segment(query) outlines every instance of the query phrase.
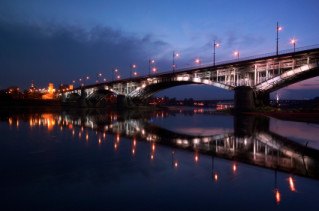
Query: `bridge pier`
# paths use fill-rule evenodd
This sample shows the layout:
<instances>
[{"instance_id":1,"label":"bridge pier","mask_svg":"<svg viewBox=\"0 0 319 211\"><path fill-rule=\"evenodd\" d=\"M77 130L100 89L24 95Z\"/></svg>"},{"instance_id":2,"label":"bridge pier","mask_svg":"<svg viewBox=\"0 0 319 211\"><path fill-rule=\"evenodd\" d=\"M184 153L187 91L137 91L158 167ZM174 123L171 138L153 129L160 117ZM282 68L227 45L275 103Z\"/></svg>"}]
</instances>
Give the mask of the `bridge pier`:
<instances>
[{"instance_id":1,"label":"bridge pier","mask_svg":"<svg viewBox=\"0 0 319 211\"><path fill-rule=\"evenodd\" d=\"M249 86L239 86L234 89L235 93L234 98L234 107L236 111L241 112L252 111L259 107L265 106L269 105L269 93L259 92L255 92L254 89Z\"/></svg>"},{"instance_id":2,"label":"bridge pier","mask_svg":"<svg viewBox=\"0 0 319 211\"><path fill-rule=\"evenodd\" d=\"M234 106L235 110L240 112L247 111L251 111L255 109L254 91L251 87L247 86L239 86L234 89L235 92L234 97Z\"/></svg>"}]
</instances>

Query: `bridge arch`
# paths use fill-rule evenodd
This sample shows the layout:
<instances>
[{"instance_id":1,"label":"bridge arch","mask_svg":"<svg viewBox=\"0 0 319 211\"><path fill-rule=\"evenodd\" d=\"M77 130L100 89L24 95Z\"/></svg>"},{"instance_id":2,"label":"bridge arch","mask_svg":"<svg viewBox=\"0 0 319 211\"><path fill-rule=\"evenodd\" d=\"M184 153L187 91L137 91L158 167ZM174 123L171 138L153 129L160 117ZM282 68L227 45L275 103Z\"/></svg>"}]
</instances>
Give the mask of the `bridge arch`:
<instances>
[{"instance_id":1,"label":"bridge arch","mask_svg":"<svg viewBox=\"0 0 319 211\"><path fill-rule=\"evenodd\" d=\"M257 85L255 89L259 92L269 93L285 87L293 84L299 82L315 77L319 76L319 62L316 62L318 63L314 63L305 65L299 67L285 72L275 77L269 79Z\"/></svg>"},{"instance_id":2,"label":"bridge arch","mask_svg":"<svg viewBox=\"0 0 319 211\"><path fill-rule=\"evenodd\" d=\"M163 90L174 87L184 85L196 84L201 85L207 85L225 89L229 90L233 90L235 88L232 86L221 83L215 82L211 80L207 79L203 79L195 77L185 76L176 76L178 77L170 78L161 78L155 82L151 82L138 87L130 93L129 92L128 97L142 99L146 99L150 97L156 93Z\"/></svg>"}]
</instances>

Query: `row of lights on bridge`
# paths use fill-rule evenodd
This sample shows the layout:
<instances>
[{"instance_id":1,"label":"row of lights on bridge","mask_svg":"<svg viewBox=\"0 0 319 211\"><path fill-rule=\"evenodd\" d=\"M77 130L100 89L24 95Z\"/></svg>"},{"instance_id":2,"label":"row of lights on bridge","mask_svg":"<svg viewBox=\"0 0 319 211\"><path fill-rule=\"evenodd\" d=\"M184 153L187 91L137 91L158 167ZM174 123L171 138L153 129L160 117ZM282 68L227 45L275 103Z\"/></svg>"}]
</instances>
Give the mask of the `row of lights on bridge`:
<instances>
[{"instance_id":1,"label":"row of lights on bridge","mask_svg":"<svg viewBox=\"0 0 319 211\"><path fill-rule=\"evenodd\" d=\"M155 60L150 58L148 61L149 69L149 75L154 74L158 72L158 68L155 65ZM276 55L278 55L279 49L279 32L283 30L283 27L279 25L278 21L277 23L276 30ZM172 60L172 71L174 72L176 69L176 59L181 56L179 52L173 51ZM213 64L215 67L216 55L216 49L222 46L221 45L221 44L215 40L214 39L213 46ZM130 69L130 78L138 76L138 72L136 71L137 65L135 64L131 64ZM121 79L121 75L119 74L119 70L120 69L117 68L113 69L113 75L112 80L119 80ZM107 82L106 78L103 78L103 80L99 80L102 78L102 73L98 73L96 83ZM292 38L291 40L290 38L290 43L293 47L293 52L295 52L297 40L296 38ZM91 77L87 76L84 78L80 78L78 83L82 86L84 86L84 82L90 79L90 78ZM233 53L234 57L239 60L240 56L240 51L236 49ZM201 64L201 60L198 56L194 61L195 65L199 65ZM71 81L75 84L76 80Z\"/></svg>"}]
</instances>

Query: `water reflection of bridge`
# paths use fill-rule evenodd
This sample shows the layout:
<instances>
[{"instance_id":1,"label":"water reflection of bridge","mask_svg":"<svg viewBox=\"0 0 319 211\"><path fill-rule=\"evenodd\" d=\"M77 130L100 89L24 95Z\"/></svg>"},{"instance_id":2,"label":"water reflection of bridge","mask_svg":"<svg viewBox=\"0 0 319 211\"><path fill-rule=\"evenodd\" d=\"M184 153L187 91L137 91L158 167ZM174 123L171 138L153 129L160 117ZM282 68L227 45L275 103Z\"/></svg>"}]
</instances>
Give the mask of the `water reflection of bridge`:
<instances>
[{"instance_id":1,"label":"water reflection of bridge","mask_svg":"<svg viewBox=\"0 0 319 211\"><path fill-rule=\"evenodd\" d=\"M23 118L29 122L30 126L39 125L45 125L49 128L55 125L68 128L75 134L78 126L78 132L80 136L85 127L104 134L113 134L118 139L121 137L128 139L144 141L151 143L152 145L159 144L186 150L194 151L196 155L194 159L198 159L198 154L202 153L211 155L215 157L219 157L273 169L289 172L296 174L315 178L319 178L319 158L318 151L299 144L273 133L269 131L269 119L265 118L258 118L254 116L238 116L234 117L234 130L223 134L214 134L205 136L199 135L193 135L176 132L156 126L148 121L152 117L164 118L175 113L164 111L159 111L147 114L128 113L120 114L116 112L101 112L94 111L82 113L73 113L68 112L60 115L45 114ZM8 117L9 124L18 124L19 120L12 117ZM199 113L188 111L188 115L195 115ZM151 155L152 160L154 155Z\"/></svg>"}]
</instances>

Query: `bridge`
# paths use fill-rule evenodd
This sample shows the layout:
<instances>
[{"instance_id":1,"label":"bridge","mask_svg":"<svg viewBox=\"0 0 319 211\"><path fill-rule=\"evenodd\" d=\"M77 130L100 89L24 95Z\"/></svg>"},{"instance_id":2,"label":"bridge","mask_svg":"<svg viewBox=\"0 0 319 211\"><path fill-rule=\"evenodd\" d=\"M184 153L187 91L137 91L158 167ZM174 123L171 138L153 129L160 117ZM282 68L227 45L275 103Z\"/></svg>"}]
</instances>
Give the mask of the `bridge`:
<instances>
[{"instance_id":1,"label":"bridge","mask_svg":"<svg viewBox=\"0 0 319 211\"><path fill-rule=\"evenodd\" d=\"M141 104L149 97L162 90L176 86L191 84L204 84L217 87L228 90L234 90L234 94L235 108L240 111L252 110L254 108L268 104L270 93L284 87L319 75L319 46L315 45L286 51L282 51L277 54L273 53L238 59L224 62L204 64L193 67L185 68L167 72L144 76L134 77L78 87L73 90L62 93L62 98L64 102L71 101L75 99L83 105L94 106L106 100L106 96L112 95L116 97L118 104L124 105Z\"/></svg>"}]
</instances>

